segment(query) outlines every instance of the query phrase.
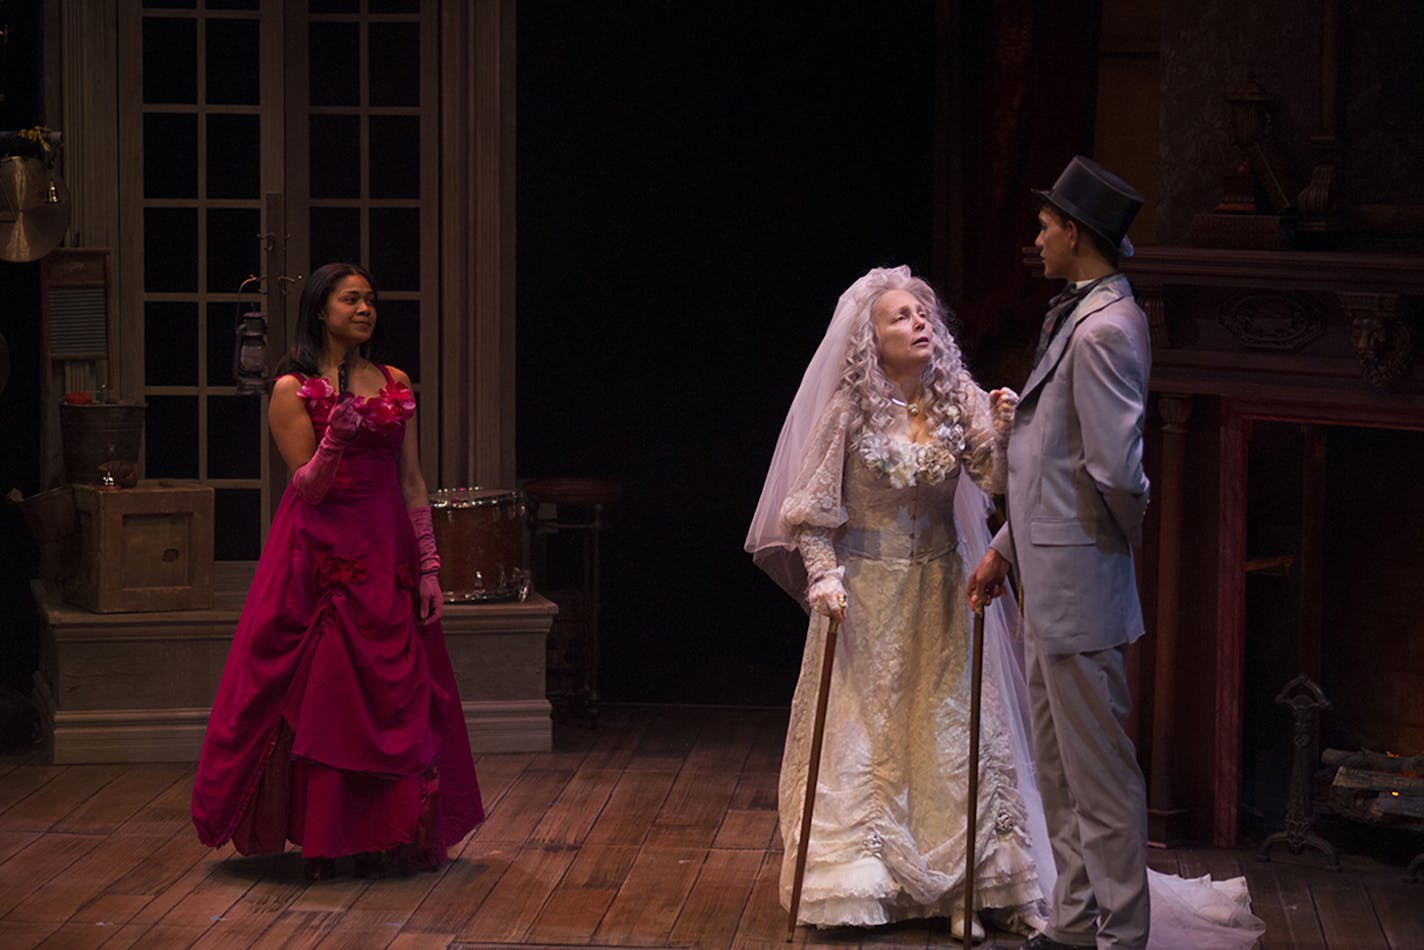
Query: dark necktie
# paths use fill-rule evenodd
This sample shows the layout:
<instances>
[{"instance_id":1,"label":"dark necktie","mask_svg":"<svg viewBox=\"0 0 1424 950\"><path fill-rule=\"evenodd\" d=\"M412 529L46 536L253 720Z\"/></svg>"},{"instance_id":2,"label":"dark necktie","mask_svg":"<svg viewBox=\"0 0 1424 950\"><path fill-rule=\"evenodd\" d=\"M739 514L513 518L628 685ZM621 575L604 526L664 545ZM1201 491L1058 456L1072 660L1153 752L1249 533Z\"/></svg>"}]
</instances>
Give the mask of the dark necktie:
<instances>
[{"instance_id":1,"label":"dark necktie","mask_svg":"<svg viewBox=\"0 0 1424 950\"><path fill-rule=\"evenodd\" d=\"M1034 359L1035 366L1043 355L1064 320L1090 292L1100 284L1107 277L1104 277L1077 285L1069 285L1062 291L1051 299L1042 327Z\"/></svg>"}]
</instances>

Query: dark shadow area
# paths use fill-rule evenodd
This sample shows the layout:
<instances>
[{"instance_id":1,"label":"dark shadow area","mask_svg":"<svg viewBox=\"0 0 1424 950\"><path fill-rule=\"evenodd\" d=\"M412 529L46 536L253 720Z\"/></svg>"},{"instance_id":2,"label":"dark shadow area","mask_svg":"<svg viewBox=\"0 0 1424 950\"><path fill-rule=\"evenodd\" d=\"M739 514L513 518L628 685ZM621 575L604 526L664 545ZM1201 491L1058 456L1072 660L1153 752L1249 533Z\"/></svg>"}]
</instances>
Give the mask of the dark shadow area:
<instances>
[{"instance_id":1,"label":"dark shadow area","mask_svg":"<svg viewBox=\"0 0 1424 950\"><path fill-rule=\"evenodd\" d=\"M595 4L552 2L519 6L518 455L520 478L569 475L617 479L623 490L605 531L601 683L609 700L776 704L788 702L799 664L805 621L799 608L754 567L741 546L784 415L841 291L872 265L906 263L919 272L929 271L933 190L933 4L897 4L895 12L849 3L808 17L778 5Z\"/></svg>"}]
</instances>

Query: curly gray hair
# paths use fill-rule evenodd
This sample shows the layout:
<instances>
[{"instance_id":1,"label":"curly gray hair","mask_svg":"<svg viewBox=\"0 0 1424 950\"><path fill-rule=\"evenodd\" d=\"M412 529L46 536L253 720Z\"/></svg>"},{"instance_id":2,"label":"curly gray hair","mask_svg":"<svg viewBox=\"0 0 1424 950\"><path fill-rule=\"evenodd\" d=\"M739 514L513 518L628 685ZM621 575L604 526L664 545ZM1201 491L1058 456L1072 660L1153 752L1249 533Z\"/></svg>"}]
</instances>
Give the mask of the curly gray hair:
<instances>
[{"instance_id":1,"label":"curly gray hair","mask_svg":"<svg viewBox=\"0 0 1424 950\"><path fill-rule=\"evenodd\" d=\"M883 279L876 281L874 289L863 301L847 351L840 387L847 391L858 412L853 414L848 436L851 447L862 448L866 442L879 443L893 424L897 410L890 398L891 386L881 364L872 316L875 303L889 290L903 290L912 294L925 307L932 334L932 358L922 377L920 403L931 431L964 413L968 406L968 394L976 384L964 366L961 352L947 325L951 314L931 287L922 278L910 276L905 268L879 269Z\"/></svg>"}]
</instances>

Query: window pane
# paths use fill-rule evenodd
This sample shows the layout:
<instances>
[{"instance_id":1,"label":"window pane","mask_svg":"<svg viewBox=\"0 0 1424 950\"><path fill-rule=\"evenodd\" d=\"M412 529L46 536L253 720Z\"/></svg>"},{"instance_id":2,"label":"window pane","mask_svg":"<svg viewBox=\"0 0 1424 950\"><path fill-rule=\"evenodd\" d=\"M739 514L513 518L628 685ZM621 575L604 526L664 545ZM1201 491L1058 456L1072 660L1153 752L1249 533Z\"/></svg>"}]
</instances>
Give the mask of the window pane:
<instances>
[{"instance_id":1,"label":"window pane","mask_svg":"<svg viewBox=\"0 0 1424 950\"><path fill-rule=\"evenodd\" d=\"M196 210L187 208L145 208L144 213L144 265L145 269L144 290L150 292L197 292L197 253L198 231Z\"/></svg>"},{"instance_id":2,"label":"window pane","mask_svg":"<svg viewBox=\"0 0 1424 950\"><path fill-rule=\"evenodd\" d=\"M164 9L196 9L196 0L145 0L144 6L149 8Z\"/></svg>"},{"instance_id":3,"label":"window pane","mask_svg":"<svg viewBox=\"0 0 1424 950\"><path fill-rule=\"evenodd\" d=\"M146 17L143 20L143 93L145 103L196 103L196 20Z\"/></svg>"},{"instance_id":4,"label":"window pane","mask_svg":"<svg viewBox=\"0 0 1424 950\"><path fill-rule=\"evenodd\" d=\"M258 198L260 189L260 128L258 115L208 114L207 119L207 196L211 198Z\"/></svg>"},{"instance_id":5,"label":"window pane","mask_svg":"<svg viewBox=\"0 0 1424 950\"><path fill-rule=\"evenodd\" d=\"M419 106L421 57L419 46L419 23L391 23L372 23L368 29L369 50L369 76L368 93L370 104L380 106Z\"/></svg>"},{"instance_id":6,"label":"window pane","mask_svg":"<svg viewBox=\"0 0 1424 950\"><path fill-rule=\"evenodd\" d=\"M370 213L370 268L379 285L385 290L419 291L419 208L371 208Z\"/></svg>"},{"instance_id":7,"label":"window pane","mask_svg":"<svg viewBox=\"0 0 1424 950\"><path fill-rule=\"evenodd\" d=\"M145 385L198 385L198 328L196 304L191 302L147 302L144 306L145 342Z\"/></svg>"},{"instance_id":8,"label":"window pane","mask_svg":"<svg viewBox=\"0 0 1424 950\"><path fill-rule=\"evenodd\" d=\"M358 198L360 186L360 119L354 115L312 115L310 119L310 195L315 198Z\"/></svg>"},{"instance_id":9,"label":"window pane","mask_svg":"<svg viewBox=\"0 0 1424 950\"><path fill-rule=\"evenodd\" d=\"M414 13L419 11L419 0L369 0L368 8L370 13L376 14L393 13Z\"/></svg>"},{"instance_id":10,"label":"window pane","mask_svg":"<svg viewBox=\"0 0 1424 950\"><path fill-rule=\"evenodd\" d=\"M359 24L346 22L312 22L309 31L309 103L315 106L360 106Z\"/></svg>"},{"instance_id":11,"label":"window pane","mask_svg":"<svg viewBox=\"0 0 1424 950\"><path fill-rule=\"evenodd\" d=\"M143 148L144 198L197 198L197 119L195 115L149 113L143 116L144 133Z\"/></svg>"},{"instance_id":12,"label":"window pane","mask_svg":"<svg viewBox=\"0 0 1424 950\"><path fill-rule=\"evenodd\" d=\"M206 102L211 103L256 105L260 103L261 56L258 21L249 19L224 19L211 17L206 20Z\"/></svg>"},{"instance_id":13,"label":"window pane","mask_svg":"<svg viewBox=\"0 0 1424 950\"><path fill-rule=\"evenodd\" d=\"M198 404L196 396L177 396L147 395L145 450L146 476L150 478L198 478Z\"/></svg>"},{"instance_id":14,"label":"window pane","mask_svg":"<svg viewBox=\"0 0 1424 950\"><path fill-rule=\"evenodd\" d=\"M260 476L260 417L261 399L233 395L229 396L210 396L207 401L208 409L208 478L255 478Z\"/></svg>"},{"instance_id":15,"label":"window pane","mask_svg":"<svg viewBox=\"0 0 1424 950\"><path fill-rule=\"evenodd\" d=\"M360 211L356 208L312 208L310 212L310 242L312 258L306 273L325 263L338 262L360 263L361 259L360 244Z\"/></svg>"},{"instance_id":16,"label":"window pane","mask_svg":"<svg viewBox=\"0 0 1424 950\"><path fill-rule=\"evenodd\" d=\"M247 277L260 273L261 239L259 235L260 225L260 211L254 209L210 209L207 213L208 234L207 287L209 292L236 292Z\"/></svg>"},{"instance_id":17,"label":"window pane","mask_svg":"<svg viewBox=\"0 0 1424 950\"><path fill-rule=\"evenodd\" d=\"M368 121L370 140L370 165L368 185L368 196L373 198L419 199L420 195L420 121L418 116L371 116Z\"/></svg>"},{"instance_id":18,"label":"window pane","mask_svg":"<svg viewBox=\"0 0 1424 950\"><path fill-rule=\"evenodd\" d=\"M247 303L210 303L207 307L207 323L206 382L207 386L229 386L235 383L233 375L233 360L236 341L235 327L238 314L254 308L257 304L251 301ZM224 430L210 426L210 431L221 434Z\"/></svg>"},{"instance_id":19,"label":"window pane","mask_svg":"<svg viewBox=\"0 0 1424 950\"><path fill-rule=\"evenodd\" d=\"M384 361L398 367L406 372L414 384L420 380L419 342L419 302L411 300L392 300L384 297L379 300L378 311L378 321L382 328L384 339Z\"/></svg>"},{"instance_id":20,"label":"window pane","mask_svg":"<svg viewBox=\"0 0 1424 950\"><path fill-rule=\"evenodd\" d=\"M260 10L261 0L207 0L206 7L210 10Z\"/></svg>"},{"instance_id":21,"label":"window pane","mask_svg":"<svg viewBox=\"0 0 1424 950\"><path fill-rule=\"evenodd\" d=\"M256 489L229 489L219 488L214 491L214 559L220 561L243 560L257 560L260 554L261 534L260 491Z\"/></svg>"},{"instance_id":22,"label":"window pane","mask_svg":"<svg viewBox=\"0 0 1424 950\"><path fill-rule=\"evenodd\" d=\"M358 0L310 0L309 9L311 13L319 14L324 13L354 13L359 12L359 5Z\"/></svg>"}]
</instances>

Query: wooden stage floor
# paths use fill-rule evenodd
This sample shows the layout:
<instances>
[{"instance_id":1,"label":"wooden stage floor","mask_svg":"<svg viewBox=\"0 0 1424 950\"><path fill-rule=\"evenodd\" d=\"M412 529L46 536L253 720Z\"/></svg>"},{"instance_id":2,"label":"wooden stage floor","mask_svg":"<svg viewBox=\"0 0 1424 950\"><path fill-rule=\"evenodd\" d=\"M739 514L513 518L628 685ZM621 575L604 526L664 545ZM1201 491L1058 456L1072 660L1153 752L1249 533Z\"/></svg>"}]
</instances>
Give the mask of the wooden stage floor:
<instances>
[{"instance_id":1,"label":"wooden stage floor","mask_svg":"<svg viewBox=\"0 0 1424 950\"><path fill-rule=\"evenodd\" d=\"M295 853L276 858L235 858L230 847L212 852L197 842L188 818L191 765L51 766L30 754L0 756L0 947L456 947L785 947L785 918L774 893L781 855L776 826L776 783L786 712L777 710L607 706L596 730L576 722L558 724L552 753L486 755L477 762L489 819L451 852L454 859L438 872L375 880L342 879L306 885ZM1248 876L1256 912L1269 923L1262 947L1399 948L1424 946L1424 883L1405 883L1401 867L1346 855L1344 873L1328 872L1308 853L1263 865L1247 852L1183 848L1151 854L1157 868L1189 875ZM868 930L798 931L795 944L808 947L920 947L952 945L943 920ZM1020 938L993 933L983 947L1017 947Z\"/></svg>"}]
</instances>

